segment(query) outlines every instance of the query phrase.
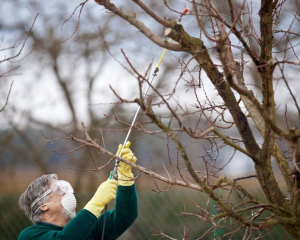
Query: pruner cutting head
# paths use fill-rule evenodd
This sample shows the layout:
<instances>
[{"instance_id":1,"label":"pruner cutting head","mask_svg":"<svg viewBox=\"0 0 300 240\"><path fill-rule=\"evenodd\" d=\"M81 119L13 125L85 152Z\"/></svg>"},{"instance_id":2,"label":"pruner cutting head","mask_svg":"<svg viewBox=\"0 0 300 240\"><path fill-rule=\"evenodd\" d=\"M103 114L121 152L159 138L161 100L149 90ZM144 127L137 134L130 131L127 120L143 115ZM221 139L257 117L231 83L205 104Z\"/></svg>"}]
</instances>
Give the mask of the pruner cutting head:
<instances>
[{"instance_id":1,"label":"pruner cutting head","mask_svg":"<svg viewBox=\"0 0 300 240\"><path fill-rule=\"evenodd\" d=\"M184 15L189 11L188 7L186 7L183 11L181 15L183 16Z\"/></svg>"},{"instance_id":2,"label":"pruner cutting head","mask_svg":"<svg viewBox=\"0 0 300 240\"><path fill-rule=\"evenodd\" d=\"M186 7L178 18L177 22L179 22L180 23L183 16L189 11L188 7Z\"/></svg>"}]
</instances>

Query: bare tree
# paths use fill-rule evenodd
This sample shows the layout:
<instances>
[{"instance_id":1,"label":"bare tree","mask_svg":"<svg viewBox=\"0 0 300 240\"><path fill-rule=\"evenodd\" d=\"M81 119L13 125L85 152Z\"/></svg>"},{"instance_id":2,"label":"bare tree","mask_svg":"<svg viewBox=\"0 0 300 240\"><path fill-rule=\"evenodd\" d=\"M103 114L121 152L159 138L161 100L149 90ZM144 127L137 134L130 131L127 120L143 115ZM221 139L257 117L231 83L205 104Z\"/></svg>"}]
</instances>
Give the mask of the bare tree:
<instances>
[{"instance_id":1,"label":"bare tree","mask_svg":"<svg viewBox=\"0 0 300 240\"><path fill-rule=\"evenodd\" d=\"M16 79L19 83L16 89L11 104L7 106L10 90L6 97L6 102L3 107L7 110L2 116L2 121L10 126L6 129L2 129L0 155L3 169L9 169L11 174L17 171L20 165L35 169L38 174L48 173L59 170L62 165L77 169L84 169L92 165L88 150L81 154L63 154L65 147L59 142L46 141L50 138L56 137L68 135L78 135L81 121L88 121L89 127L97 129L97 138L100 132L99 125L100 121L102 126L107 126L108 122L99 112L99 106L93 106L98 95L106 95L98 86L105 80L99 77L107 65L106 54L103 50L103 44L100 40L100 36L95 13L92 8L85 8L85 12L80 16L67 20L66 9L72 10L69 5L59 1L51 3L57 7L57 11L53 12L48 6L35 1L24 1L24 6L17 2L6 1L2 3L9 5L20 12L15 20L5 19L1 22L1 28L6 30L6 36L23 39L21 46L15 45L2 50L11 50L18 49L12 55L6 56L0 62L12 64L13 68L3 72L2 76L12 75L12 71L18 69L31 73ZM110 33L111 20L109 16L101 23L101 30L104 34L109 33L112 40L109 46L113 47L117 43L119 38L118 33ZM74 188L78 190L82 188L86 189L94 188L93 184L99 184L95 181L89 181L91 186L83 186L83 172L78 171L74 180ZM12 63L12 60L19 56L22 50L30 54L22 66L15 65L19 62ZM52 117L39 117L45 115L44 108L56 115L66 116L62 121L54 122ZM32 21L32 14L40 11L35 28L29 25ZM109 105L110 112L119 106ZM28 41L32 42L34 47L24 45ZM88 174L87 178L92 179L96 175ZM93 24L93 28L87 27ZM107 146L112 145L108 141ZM85 103L83 108L81 102ZM69 145L71 149L74 144ZM32 79L27 80L28 76ZM5 100L2 95L1 99Z\"/></svg>"},{"instance_id":2,"label":"bare tree","mask_svg":"<svg viewBox=\"0 0 300 240\"><path fill-rule=\"evenodd\" d=\"M299 89L295 77L299 71L299 10L299 1L280 1L276 0L246 1L229 0L227 1L193 0L189 2L191 8L187 15L190 25L185 30L185 24L162 17L151 7L139 0L133 0L130 4L124 5L107 0L95 0L101 7L114 14L130 24L146 37L156 45L170 50L189 54L189 58L180 58L181 73L174 77L174 84L169 92L162 91L152 85L148 75L140 73L124 53L129 69L136 78L140 87L140 96L130 100L123 99L122 95L114 91L121 103L135 103L140 106L149 122L138 121L135 125L135 129L148 135L157 135L164 131L167 141L165 149L169 154L167 176L136 164L128 163L136 169L172 186L177 185L206 193L218 206L217 213L208 212L204 207L199 206L199 213L183 212L184 216L197 216L199 220L211 223L213 228L197 239L202 239L210 232L228 225L227 219L231 219L231 230L219 238L244 231L244 239L250 238L251 234L263 231L280 223L296 239L300 238L299 177L300 156L299 149L299 116L300 112L298 95ZM256 174L233 179L224 176L223 170L229 166L233 158L246 158L248 162L254 164ZM91 147L113 158L126 162L125 160L116 156L90 137L83 124L86 139L81 139L72 135L70 139ZM253 177L257 179L266 197L265 202L253 196L250 191L240 185L238 181ZM181 14L181 10L175 9L176 4L183 6L186 1L173 4L166 1L159 8L165 10L163 14ZM175 41L169 42L152 28L153 20L165 30L165 35ZM145 98L141 87L143 83L151 86L153 93ZM278 178L273 167L275 163L283 176L284 188L279 185ZM202 148L202 154L194 157L189 152L191 148ZM241 196L238 203L231 202L231 198L234 191ZM170 141L176 146L175 160L171 152ZM159 230L157 234L164 238L174 239ZM148 18L139 19L140 10L144 11ZM216 192L217 189L227 192L225 198ZM183 231L184 239L188 239L188 235ZM202 161L205 171L199 168ZM197 38L188 33L198 33ZM189 91L186 100L183 93ZM121 121L115 114L114 120ZM157 127L154 131L151 123ZM264 236L261 233L257 239Z\"/></svg>"},{"instance_id":3,"label":"bare tree","mask_svg":"<svg viewBox=\"0 0 300 240\"><path fill-rule=\"evenodd\" d=\"M38 18L38 13L35 17L31 26L29 29L27 34L21 45L20 47L19 45L15 43L10 45L7 47L3 47L4 39L3 37L0 46L0 52L3 53L3 59L0 60L0 64L7 63L11 63L7 65L9 65L8 69L1 73L0 74L0 78L4 78L13 76L15 71L20 67L19 65L15 66L13 65L16 63L21 62L22 59L19 59L15 62L11 62L20 56L23 51L24 48L30 34L35 23L37 16ZM2 108L0 108L0 112L4 111L5 107L7 106L10 94L12 89L13 84L13 80L10 85L8 93L4 104ZM10 50L13 53L9 53ZM7 55L7 54L12 54L8 56Z\"/></svg>"}]
</instances>

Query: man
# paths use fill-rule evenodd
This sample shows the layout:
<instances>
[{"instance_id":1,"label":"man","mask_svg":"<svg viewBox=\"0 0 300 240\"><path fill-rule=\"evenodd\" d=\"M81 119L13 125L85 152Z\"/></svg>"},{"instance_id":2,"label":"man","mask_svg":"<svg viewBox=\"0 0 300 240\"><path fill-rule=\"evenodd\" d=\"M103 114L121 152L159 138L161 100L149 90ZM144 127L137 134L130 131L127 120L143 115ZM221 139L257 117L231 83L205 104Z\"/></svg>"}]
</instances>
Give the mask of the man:
<instances>
[{"instance_id":1,"label":"man","mask_svg":"<svg viewBox=\"0 0 300 240\"><path fill-rule=\"evenodd\" d=\"M72 187L68 182L58 179L56 174L45 175L32 182L19 199L19 206L34 224L22 231L18 238L18 240L90 240L100 240L102 237L103 225L105 223L104 239L107 240L117 239L126 229L128 229L137 217L138 213L138 207L137 196L133 176L130 166L120 162L118 169L118 181L110 179L100 185L94 196L78 214L75 214L76 202ZM128 161L135 163L136 158L130 149L130 142L127 142L122 152L121 156ZM115 209L109 211L105 214L100 215L101 212L108 203L116 197ZM119 145L118 154L122 150L122 145Z\"/></svg>"}]
</instances>

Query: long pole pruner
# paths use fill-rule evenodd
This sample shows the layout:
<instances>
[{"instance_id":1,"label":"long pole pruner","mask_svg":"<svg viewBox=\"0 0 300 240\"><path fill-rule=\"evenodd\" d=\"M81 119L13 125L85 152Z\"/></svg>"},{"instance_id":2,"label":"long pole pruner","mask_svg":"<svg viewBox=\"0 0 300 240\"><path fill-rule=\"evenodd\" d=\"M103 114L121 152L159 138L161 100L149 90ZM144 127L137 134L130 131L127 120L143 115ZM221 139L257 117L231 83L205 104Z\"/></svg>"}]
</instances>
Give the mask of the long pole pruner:
<instances>
[{"instance_id":1,"label":"long pole pruner","mask_svg":"<svg viewBox=\"0 0 300 240\"><path fill-rule=\"evenodd\" d=\"M155 69L152 75L152 78L149 85L148 86L145 93L145 96L147 96L147 94L154 79L159 71L159 68L167 50L167 48L164 48L163 53L162 53ZM121 155L122 150L123 150L126 143L131 133L133 127L135 123L136 119L141 107L139 106L135 114L129 129L124 141L123 145L118 157L122 156ZM115 161L115 165L113 170L110 174L110 178L111 177L115 179L118 180L118 172L119 160L116 159ZM178 16L177 22L180 23L183 16L188 12L188 8L185 8L179 17ZM168 38L167 42L171 42L173 40L170 38Z\"/></svg>"},{"instance_id":2,"label":"long pole pruner","mask_svg":"<svg viewBox=\"0 0 300 240\"><path fill-rule=\"evenodd\" d=\"M161 55L157 65L152 75L152 78L146 90L145 95L146 97L154 79L159 71L159 68L167 50L167 48L164 48L163 52ZM135 114L127 134L123 143L122 148L118 156L119 157L120 157L126 143L131 133L133 127L135 123L136 119L141 107L139 106ZM116 180L118 180L118 172L119 160L116 159L115 161L115 165L113 171L110 172L110 177L109 175L110 180L112 178ZM107 205L105 207L104 219L102 235L101 240L104 240L105 225L106 221L106 217ZM179 17L178 16L177 22L180 23L183 16L188 12L188 8L185 8ZM173 40L170 38L168 38L167 42L171 42Z\"/></svg>"}]
</instances>

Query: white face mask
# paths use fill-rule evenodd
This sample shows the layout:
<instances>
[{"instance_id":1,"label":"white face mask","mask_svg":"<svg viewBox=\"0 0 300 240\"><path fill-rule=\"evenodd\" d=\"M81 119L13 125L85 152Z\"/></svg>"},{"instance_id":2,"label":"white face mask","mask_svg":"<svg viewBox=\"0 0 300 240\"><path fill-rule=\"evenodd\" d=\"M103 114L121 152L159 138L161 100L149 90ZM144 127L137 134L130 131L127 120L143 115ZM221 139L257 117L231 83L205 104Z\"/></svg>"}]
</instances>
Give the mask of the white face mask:
<instances>
[{"instance_id":1,"label":"white face mask","mask_svg":"<svg viewBox=\"0 0 300 240\"><path fill-rule=\"evenodd\" d=\"M75 214L75 210L77 205L77 202L75 197L73 193L66 193L61 199L60 201L64 209L67 213L71 216ZM42 205L34 212L36 213L40 208L40 207L48 205L59 202L59 201L53 201L55 202L50 202Z\"/></svg>"},{"instance_id":2,"label":"white face mask","mask_svg":"<svg viewBox=\"0 0 300 240\"><path fill-rule=\"evenodd\" d=\"M75 213L76 206L77 204L76 199L73 193L69 193L67 192L61 199L61 203L63 207L67 212L71 214Z\"/></svg>"}]
</instances>

